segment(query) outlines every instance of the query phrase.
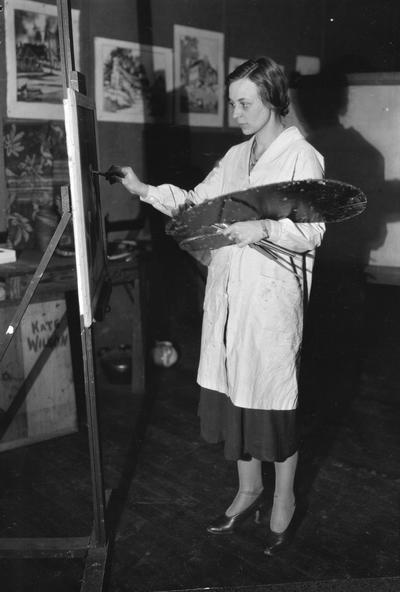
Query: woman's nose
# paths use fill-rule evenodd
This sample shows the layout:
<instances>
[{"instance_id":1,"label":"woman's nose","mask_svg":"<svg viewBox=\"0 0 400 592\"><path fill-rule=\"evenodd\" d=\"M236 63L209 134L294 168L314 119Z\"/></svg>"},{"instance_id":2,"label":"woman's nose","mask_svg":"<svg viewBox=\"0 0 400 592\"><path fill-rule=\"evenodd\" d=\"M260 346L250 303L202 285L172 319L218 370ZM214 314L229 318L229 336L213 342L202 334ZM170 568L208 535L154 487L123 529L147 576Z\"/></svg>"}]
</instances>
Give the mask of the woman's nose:
<instances>
[{"instance_id":1,"label":"woman's nose","mask_svg":"<svg viewBox=\"0 0 400 592\"><path fill-rule=\"evenodd\" d=\"M232 117L235 119L239 117L240 113L240 106L234 106L233 108Z\"/></svg>"}]
</instances>

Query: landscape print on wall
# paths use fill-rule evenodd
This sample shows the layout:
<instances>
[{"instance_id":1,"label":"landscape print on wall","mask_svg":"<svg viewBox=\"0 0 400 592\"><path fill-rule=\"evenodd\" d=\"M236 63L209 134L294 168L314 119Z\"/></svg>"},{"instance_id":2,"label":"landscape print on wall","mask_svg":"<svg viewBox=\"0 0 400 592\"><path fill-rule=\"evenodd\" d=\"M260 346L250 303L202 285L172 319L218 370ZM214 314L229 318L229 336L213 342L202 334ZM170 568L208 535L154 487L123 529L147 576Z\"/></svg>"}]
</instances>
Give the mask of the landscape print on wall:
<instances>
[{"instance_id":1,"label":"landscape print on wall","mask_svg":"<svg viewBox=\"0 0 400 592\"><path fill-rule=\"evenodd\" d=\"M63 119L62 101L63 97L60 45L58 31L57 6L26 0L8 0L5 5L6 31L7 81L7 113L9 117L44 119ZM79 56L79 11L72 10L74 53L76 67L78 70Z\"/></svg>"},{"instance_id":2,"label":"landscape print on wall","mask_svg":"<svg viewBox=\"0 0 400 592\"><path fill-rule=\"evenodd\" d=\"M99 120L144 123L167 122L171 120L172 104L171 95L173 87L172 72L172 50L164 47L148 46L130 42L96 37L95 42L95 79L97 116Z\"/></svg>"},{"instance_id":3,"label":"landscape print on wall","mask_svg":"<svg viewBox=\"0 0 400 592\"><path fill-rule=\"evenodd\" d=\"M223 34L179 25L174 25L175 86L175 109L177 123L185 125L204 126L222 126L223 122L224 104L223 98L224 84L223 59Z\"/></svg>"}]
</instances>

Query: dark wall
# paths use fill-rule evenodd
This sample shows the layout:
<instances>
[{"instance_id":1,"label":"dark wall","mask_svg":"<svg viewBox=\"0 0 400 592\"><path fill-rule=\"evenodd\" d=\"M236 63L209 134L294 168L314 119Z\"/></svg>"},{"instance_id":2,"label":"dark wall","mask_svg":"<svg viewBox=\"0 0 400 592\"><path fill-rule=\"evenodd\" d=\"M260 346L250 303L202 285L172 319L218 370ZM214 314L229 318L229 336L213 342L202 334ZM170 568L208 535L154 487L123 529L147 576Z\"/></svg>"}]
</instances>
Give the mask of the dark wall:
<instances>
[{"instance_id":1,"label":"dark wall","mask_svg":"<svg viewBox=\"0 0 400 592\"><path fill-rule=\"evenodd\" d=\"M225 69L229 56L246 57L265 54L272 56L290 71L294 67L296 54L300 52L318 55L321 44L319 26L320 10L313 10L313 19L305 8L310 4L310 0L175 0L154 0L118 1L111 3L106 0L96 0L96 10L91 10L90 36L101 36L169 47L173 48L173 26L178 24L223 32L225 36ZM241 141L237 131L228 128L226 124L221 128L194 128L171 126L146 126L135 124L119 124L103 122L99 125L100 158L103 168L113 163L131 163L150 183L158 183L166 180L189 187L201 179L232 142ZM114 219L134 212L135 202L125 194L121 187L110 190L104 186L105 208L110 210L110 217ZM93 88L93 69L88 74L89 90ZM93 64L93 43L86 53Z\"/></svg>"},{"instance_id":2,"label":"dark wall","mask_svg":"<svg viewBox=\"0 0 400 592\"><path fill-rule=\"evenodd\" d=\"M325 62L344 61L349 72L394 72L400 70L400 40L398 35L400 19L400 3L395 0L324 0L325 12L322 23L325 38L324 49L322 56Z\"/></svg>"},{"instance_id":3,"label":"dark wall","mask_svg":"<svg viewBox=\"0 0 400 592\"><path fill-rule=\"evenodd\" d=\"M89 96L94 96L94 37L98 36L173 48L173 33L175 24L222 32L225 36L225 69L230 56L245 58L264 54L272 56L289 70L293 69L297 52L318 55L321 44L319 27L320 9L309 10L313 0L111 0L71 0L71 7L80 10L80 69L86 79ZM172 124L163 126L108 122L98 122L98 137L100 165L103 170L112 164L131 164L143 178L152 183L169 181L189 188L199 181L231 144L241 139L236 130L228 128L226 118L221 128L191 128ZM98 330L100 341L130 342L130 314L131 304L123 289L115 289L112 298L113 322L103 323ZM101 179L101 191L104 215L109 213L111 221L136 217L141 206L119 186L111 187ZM7 122L6 107L6 71L3 12L0 11L0 115L2 119L0 138L1 144L3 125ZM7 195L4 176L4 166L0 165L0 231L6 227ZM156 231L162 233L162 218L149 210ZM48 4L56 4L56 0L49 0Z\"/></svg>"},{"instance_id":4,"label":"dark wall","mask_svg":"<svg viewBox=\"0 0 400 592\"><path fill-rule=\"evenodd\" d=\"M304 35L303 20L307 16L304 7L309 4L309 0L196 0L160 0L131 2L129 11L120 10L120 3L115 3L115 17L109 18L109 2L101 0L91 25L91 34L134 41L173 48L173 32L175 24L222 32L225 36L225 71L229 56L245 58L260 55L271 55L289 70L293 69L297 52L319 54L320 43L318 23L319 11L314 9L313 20L308 13L306 29L314 29L314 36ZM100 149L102 166L106 167L113 163L130 163L149 183L156 184L168 181L189 189L202 179L215 162L231 144L242 140L239 132L228 127L226 117L222 128L207 128L170 125L165 126L103 123L99 126ZM180 314L185 314L185 299L196 298L193 287L196 281L195 272L183 255L179 262L179 272L171 267L171 259L177 260L174 245L162 238L163 218L148 207L158 265L153 272L152 290L155 294L152 309L153 338L174 338L170 320L173 305L169 304L168 289L181 282L176 291L181 290ZM114 219L130 214L138 203L119 188L103 187L106 207ZM112 306L115 318L126 320L130 306L123 291L113 295ZM130 341L130 336L123 337L120 326L117 337L110 324L103 324L99 331L98 340L115 342ZM122 330L130 324L124 322Z\"/></svg>"},{"instance_id":5,"label":"dark wall","mask_svg":"<svg viewBox=\"0 0 400 592\"><path fill-rule=\"evenodd\" d=\"M368 64L365 68L386 71L399 68L397 29L399 9L395 0L315 0L71 0L72 7L80 10L81 70L87 80L88 94L93 97L94 81L94 37L99 36L173 48L173 26L177 24L222 32L225 36L225 70L230 56L245 58L260 55L269 55L285 66L287 73L294 71L296 55L314 55L325 61L349 59L352 54L356 64ZM169 181L189 188L201 179L231 144L241 140L239 132L227 126L227 115L221 128L207 128L170 125L145 125L99 121L98 130L100 164L103 169L112 164L131 164L144 179L151 183ZM127 194L121 186L110 186L101 179L103 214L109 213L112 220L137 217L140 206L138 201ZM6 111L6 76L3 11L0 11L0 114L3 124L7 122ZM130 302L120 292L114 296L123 334L118 332L119 341L129 341L128 324ZM0 163L0 232L5 226L4 212L7 202L4 175L4 168ZM3 125L0 125L0 149L2 140Z\"/></svg>"},{"instance_id":6,"label":"dark wall","mask_svg":"<svg viewBox=\"0 0 400 592\"><path fill-rule=\"evenodd\" d=\"M173 24L180 24L223 32L225 36L225 68L229 56L246 57L265 54L270 55L285 66L288 72L292 72L297 54L315 55L326 61L345 60L350 69L376 71L399 70L400 57L398 29L400 6L397 0L261 0L112 0L71 0L72 7L81 10L81 69L87 80L89 92L93 96L94 76L94 53L93 40L95 36L173 47ZM189 184L197 181L232 141L236 141L236 134L225 125L221 128L177 128L173 125L159 129L134 124L101 122L98 129L101 166L106 167L112 163L133 163L138 172L154 182L164 178ZM127 197L121 188L110 189L103 184L102 189L104 209L113 219L137 215L137 203ZM6 121L6 76L3 11L0 11L0 116ZM0 167L0 230L4 229L6 197L4 167ZM2 126L0 126L0 144L2 140ZM169 157L165 160L165 148ZM48 0L52 5L57 0ZM148 178L148 173L157 177Z\"/></svg>"}]
</instances>

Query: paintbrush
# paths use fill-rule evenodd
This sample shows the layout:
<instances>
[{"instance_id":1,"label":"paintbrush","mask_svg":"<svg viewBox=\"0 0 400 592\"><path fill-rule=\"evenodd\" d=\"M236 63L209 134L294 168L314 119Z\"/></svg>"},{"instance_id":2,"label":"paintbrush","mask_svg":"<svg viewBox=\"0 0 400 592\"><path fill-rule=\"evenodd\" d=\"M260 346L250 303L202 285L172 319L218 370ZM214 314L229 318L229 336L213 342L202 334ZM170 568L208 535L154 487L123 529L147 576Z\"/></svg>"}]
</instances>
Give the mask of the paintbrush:
<instances>
[{"instance_id":1,"label":"paintbrush","mask_svg":"<svg viewBox=\"0 0 400 592\"><path fill-rule=\"evenodd\" d=\"M112 165L106 172L102 172L97 170L91 170L92 174L94 174L105 177L106 180L111 184L113 184L117 182L121 182L120 179L124 178L125 174L122 172L121 167L115 166L117 165Z\"/></svg>"}]
</instances>

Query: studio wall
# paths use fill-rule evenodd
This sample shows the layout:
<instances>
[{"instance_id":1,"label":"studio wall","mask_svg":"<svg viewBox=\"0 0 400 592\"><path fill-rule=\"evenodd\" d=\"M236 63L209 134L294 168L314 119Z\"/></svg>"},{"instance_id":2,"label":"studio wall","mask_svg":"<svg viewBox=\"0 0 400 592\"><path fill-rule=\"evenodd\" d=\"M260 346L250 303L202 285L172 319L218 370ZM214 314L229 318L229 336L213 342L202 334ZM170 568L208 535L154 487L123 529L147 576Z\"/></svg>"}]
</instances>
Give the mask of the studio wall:
<instances>
[{"instance_id":1,"label":"studio wall","mask_svg":"<svg viewBox=\"0 0 400 592\"><path fill-rule=\"evenodd\" d=\"M300 52L318 55L321 42L318 27L320 12L307 10L311 0L214 0L112 0L71 0L72 8L80 10L80 44L81 60L80 69L86 78L89 97L94 94L94 40L96 36L173 48L173 26L177 24L224 33L224 65L226 70L229 56L247 57L266 54L274 57L290 71L294 67L296 54ZM100 163L103 168L113 163L133 163L138 171L154 183L164 179L190 186L201 178L215 161L238 136L236 131L227 127L225 116L223 125L219 128L177 126L173 124L162 127L127 123L100 122L98 128ZM103 183L102 194L104 213L109 212L111 220L137 216L138 204L118 187L111 188ZM0 114L3 126L7 121L6 99L7 81L4 34L4 9L1 13L0 29L2 42L0 46ZM4 175L4 166L0 166L0 205L1 213L0 230L4 230L7 193ZM56 4L55 0L49 0L48 4Z\"/></svg>"},{"instance_id":2,"label":"studio wall","mask_svg":"<svg viewBox=\"0 0 400 592\"><path fill-rule=\"evenodd\" d=\"M95 68L94 39L100 37L169 48L174 48L174 24L224 34L223 64L226 74L230 57L245 58L261 55L270 55L283 66L289 75L295 70L297 56L313 56L323 63L347 61L349 68L353 63L384 72L400 66L396 52L399 43L394 35L400 16L395 0L384 0L382 11L376 0L220 0L92 0L71 0L71 7L80 11L80 69L86 79L89 96L93 97L95 89ZM100 167L105 170L112 164L131 164L144 179L153 184L168 181L189 189L201 179L232 143L241 142L241 136L236 128L230 127L225 109L222 123L219 127L177 125L174 119L169 123L159 124L98 121L98 136ZM163 240L163 218L130 196L119 186L111 186L101 179L102 210L113 220L136 218L143 207L152 219L155 240ZM7 116L7 77L5 48L4 9L0 14L0 147L3 155L3 130L13 122ZM119 292L112 304L119 322L117 330L120 342L129 341L129 301ZM4 162L0 159L0 233L7 227L6 212L9 200L4 170ZM346 127L351 127L352 110L345 121ZM391 254L385 251L385 261L393 261ZM351 98L361 93L360 88L352 91ZM383 27L390 19L390 32ZM351 106L357 110L358 99ZM49 4L56 5L56 0L49 0ZM392 171L391 179L397 176Z\"/></svg>"},{"instance_id":3,"label":"studio wall","mask_svg":"<svg viewBox=\"0 0 400 592\"><path fill-rule=\"evenodd\" d=\"M312 0L182 0L71 0L71 8L80 10L80 70L85 77L89 96L94 97L95 85L95 72L94 38L99 37L164 47L173 48L175 24L222 33L224 37L223 62L226 74L229 56L244 58L260 55L271 55L290 72L294 67L297 53L319 55L321 43L319 24L321 12L311 8ZM154 184L167 181L189 188L201 180L215 162L231 144L242 140L237 130L228 126L227 116L225 111L222 125L218 127L207 127L170 124L146 124L98 121L98 139L100 167L105 170L112 164L132 164L140 176ZM128 343L131 338L130 332L131 304L124 290L116 287L111 298L112 322L101 323L97 329L99 345L106 343ZM111 221L137 217L142 206L120 186L111 186L101 178L101 195L104 215L108 214ZM9 131L12 124L21 125L24 121L7 118L7 79L5 46L4 9L0 14L0 118L0 142L3 149L3 130ZM0 232L7 227L7 211L9 198L4 171L4 162L0 160ZM162 216L148 209L156 246L164 253ZM34 136L36 123L40 126L45 121L31 121ZM48 4L56 5L56 0L49 0ZM13 164L18 167L17 158Z\"/></svg>"}]
</instances>

